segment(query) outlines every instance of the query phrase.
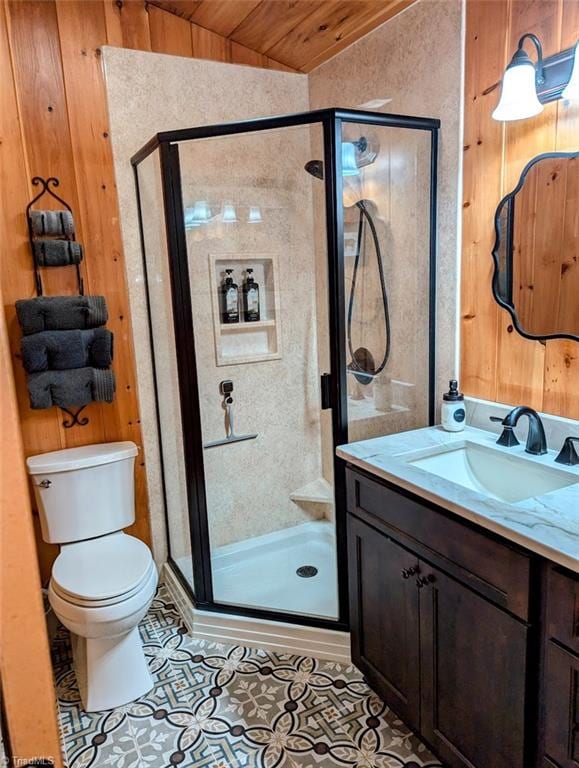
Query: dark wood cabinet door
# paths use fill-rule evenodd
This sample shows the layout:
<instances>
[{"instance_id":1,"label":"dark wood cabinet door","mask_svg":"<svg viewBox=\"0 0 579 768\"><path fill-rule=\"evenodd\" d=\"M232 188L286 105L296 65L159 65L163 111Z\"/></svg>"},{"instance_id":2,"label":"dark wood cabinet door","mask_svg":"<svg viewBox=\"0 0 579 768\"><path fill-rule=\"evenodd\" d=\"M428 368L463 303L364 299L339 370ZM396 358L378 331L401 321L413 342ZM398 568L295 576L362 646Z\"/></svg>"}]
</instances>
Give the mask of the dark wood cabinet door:
<instances>
[{"instance_id":1,"label":"dark wood cabinet door","mask_svg":"<svg viewBox=\"0 0 579 768\"><path fill-rule=\"evenodd\" d=\"M546 658L545 695L545 752L560 768L579 768L579 657L551 641L547 643Z\"/></svg>"},{"instance_id":2,"label":"dark wood cabinet door","mask_svg":"<svg viewBox=\"0 0 579 768\"><path fill-rule=\"evenodd\" d=\"M527 626L453 579L425 564L421 564L422 575L433 580L420 588L421 680L421 733L444 763L453 768L530 768L525 761L525 685L527 654Z\"/></svg>"},{"instance_id":3,"label":"dark wood cabinet door","mask_svg":"<svg viewBox=\"0 0 579 768\"><path fill-rule=\"evenodd\" d=\"M547 638L556 640L562 645L579 654L579 576L563 572L562 569L553 567L548 572L547 618Z\"/></svg>"},{"instance_id":4,"label":"dark wood cabinet door","mask_svg":"<svg viewBox=\"0 0 579 768\"><path fill-rule=\"evenodd\" d=\"M411 727L419 728L419 638L418 593L415 574L410 571L419 569L417 557L371 527L348 514L348 539L352 652L353 660L385 702Z\"/></svg>"}]
</instances>

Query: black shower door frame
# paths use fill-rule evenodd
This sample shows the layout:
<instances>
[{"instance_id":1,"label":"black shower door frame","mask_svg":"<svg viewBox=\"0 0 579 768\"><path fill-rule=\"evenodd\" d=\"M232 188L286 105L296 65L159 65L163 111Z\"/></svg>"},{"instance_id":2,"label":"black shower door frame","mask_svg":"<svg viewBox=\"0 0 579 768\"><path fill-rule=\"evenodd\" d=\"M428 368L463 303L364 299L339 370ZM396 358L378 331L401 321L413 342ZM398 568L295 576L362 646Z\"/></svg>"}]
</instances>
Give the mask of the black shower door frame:
<instances>
[{"instance_id":1,"label":"black shower door frame","mask_svg":"<svg viewBox=\"0 0 579 768\"><path fill-rule=\"evenodd\" d=\"M144 268L146 277L146 263L137 172L139 163L158 148L160 155L177 362L194 584L194 591L169 553L168 562L197 609L343 631L349 631L346 516L345 462L335 455L335 447L348 443L347 375L343 208L342 203L342 124L355 123L416 130L430 133L429 329L428 402L428 422L434 425L435 389L436 257L438 138L440 121L436 119L342 109L324 109L315 111L158 133L131 158L136 180ZM179 154L179 142L294 127L313 124L322 125L324 145L324 172L328 269L329 334L331 370L321 389L324 400L319 407L332 409L333 455L339 615L337 620L259 608L215 602L213 593L209 529L205 489L204 458L194 333Z\"/></svg>"}]
</instances>

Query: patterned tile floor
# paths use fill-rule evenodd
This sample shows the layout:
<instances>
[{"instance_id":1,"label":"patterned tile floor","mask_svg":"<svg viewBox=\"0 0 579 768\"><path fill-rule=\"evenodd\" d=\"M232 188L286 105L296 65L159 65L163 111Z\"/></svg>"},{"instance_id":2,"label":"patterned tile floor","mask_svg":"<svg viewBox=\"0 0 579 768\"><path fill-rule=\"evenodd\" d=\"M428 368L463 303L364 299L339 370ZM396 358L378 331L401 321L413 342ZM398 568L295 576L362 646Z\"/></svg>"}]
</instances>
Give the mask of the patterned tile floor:
<instances>
[{"instance_id":1,"label":"patterned tile floor","mask_svg":"<svg viewBox=\"0 0 579 768\"><path fill-rule=\"evenodd\" d=\"M170 768L174 766L208 768L440 768L440 763L389 709L368 689L356 667L294 655L278 655L262 650L199 641L191 638L165 587L161 586L140 629L146 654L156 684L153 690L138 701L108 712L88 714L82 711L72 665L68 633L61 627L53 644L53 658L57 687L62 737L69 768Z\"/></svg>"}]
</instances>

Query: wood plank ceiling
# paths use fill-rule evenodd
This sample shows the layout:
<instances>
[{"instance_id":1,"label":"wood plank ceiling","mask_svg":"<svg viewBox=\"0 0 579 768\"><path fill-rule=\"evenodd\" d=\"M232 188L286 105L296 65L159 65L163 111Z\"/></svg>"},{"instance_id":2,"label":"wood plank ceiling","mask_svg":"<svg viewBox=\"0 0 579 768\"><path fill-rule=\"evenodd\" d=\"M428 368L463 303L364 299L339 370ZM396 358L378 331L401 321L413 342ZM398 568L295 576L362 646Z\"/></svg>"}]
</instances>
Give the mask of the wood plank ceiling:
<instances>
[{"instance_id":1,"label":"wood plank ceiling","mask_svg":"<svg viewBox=\"0 0 579 768\"><path fill-rule=\"evenodd\" d=\"M415 0L151 0L150 4L155 5L230 40L232 45L239 44L295 70L309 72L411 4Z\"/></svg>"}]
</instances>

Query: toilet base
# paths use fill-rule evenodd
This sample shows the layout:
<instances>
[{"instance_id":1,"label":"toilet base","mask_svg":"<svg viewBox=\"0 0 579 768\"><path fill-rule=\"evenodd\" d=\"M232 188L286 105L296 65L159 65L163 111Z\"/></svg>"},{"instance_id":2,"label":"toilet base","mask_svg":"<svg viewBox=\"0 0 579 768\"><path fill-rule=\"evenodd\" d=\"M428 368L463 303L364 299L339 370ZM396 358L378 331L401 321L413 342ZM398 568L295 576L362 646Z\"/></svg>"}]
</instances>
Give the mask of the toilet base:
<instances>
[{"instance_id":1,"label":"toilet base","mask_svg":"<svg viewBox=\"0 0 579 768\"><path fill-rule=\"evenodd\" d=\"M133 701L150 691L154 684L148 668L141 642L138 627L124 635L110 638L103 637L91 639L72 634L72 645L74 666L83 707L88 712L95 712L113 709Z\"/></svg>"}]
</instances>

